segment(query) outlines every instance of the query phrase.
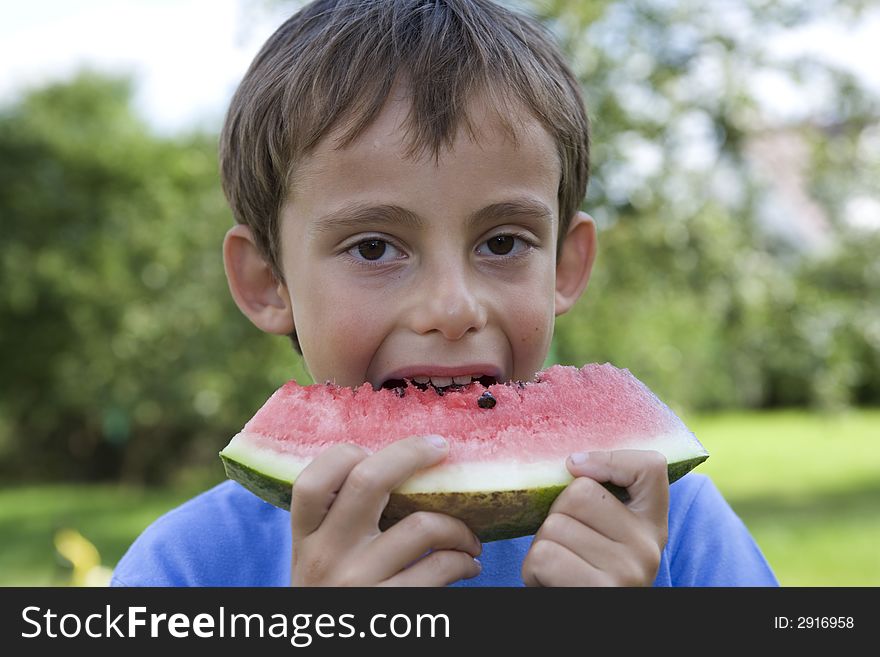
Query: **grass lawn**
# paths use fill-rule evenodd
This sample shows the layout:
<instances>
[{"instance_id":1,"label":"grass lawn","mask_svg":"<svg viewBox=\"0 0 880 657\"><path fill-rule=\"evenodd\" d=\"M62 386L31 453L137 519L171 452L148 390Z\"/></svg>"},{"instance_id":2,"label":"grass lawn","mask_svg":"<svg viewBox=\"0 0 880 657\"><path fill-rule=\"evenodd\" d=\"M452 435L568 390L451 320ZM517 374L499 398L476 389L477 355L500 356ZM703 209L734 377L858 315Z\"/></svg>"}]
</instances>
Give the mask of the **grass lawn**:
<instances>
[{"instance_id":1,"label":"grass lawn","mask_svg":"<svg viewBox=\"0 0 880 657\"><path fill-rule=\"evenodd\" d=\"M829 416L799 412L749 413L683 417L712 455L698 470L710 475L752 532L783 585L880 586L880 409ZM55 485L17 487L0 491L0 585L42 586L67 584L71 572L55 550L52 537L61 528L75 528L98 548L103 564L112 568L139 532L161 514L192 496L201 488L191 485L174 489L154 490L104 485Z\"/></svg>"},{"instance_id":2,"label":"grass lawn","mask_svg":"<svg viewBox=\"0 0 880 657\"><path fill-rule=\"evenodd\" d=\"M803 412L743 413L684 419L710 452L710 458L698 469L711 476L737 513L746 523L783 585L802 586L880 586L880 409L831 415L808 414Z\"/></svg>"},{"instance_id":3,"label":"grass lawn","mask_svg":"<svg viewBox=\"0 0 880 657\"><path fill-rule=\"evenodd\" d=\"M165 490L95 484L74 485L57 484L22 487L0 491L0 543L4 544L0 556L0 586L30 586L67 585L72 574L67 561L56 553L53 538L59 529L74 528L98 548L103 565L112 568L138 534L155 519L197 492L195 489Z\"/></svg>"}]
</instances>

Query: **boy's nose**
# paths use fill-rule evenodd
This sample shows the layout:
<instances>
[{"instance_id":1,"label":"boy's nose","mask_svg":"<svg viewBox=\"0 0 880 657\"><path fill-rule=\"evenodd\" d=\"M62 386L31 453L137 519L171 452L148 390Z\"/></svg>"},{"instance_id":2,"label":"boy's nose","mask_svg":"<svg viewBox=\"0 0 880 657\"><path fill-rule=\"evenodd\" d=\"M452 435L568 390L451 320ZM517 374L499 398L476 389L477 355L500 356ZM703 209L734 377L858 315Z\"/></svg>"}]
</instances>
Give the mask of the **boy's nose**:
<instances>
[{"instance_id":1,"label":"boy's nose","mask_svg":"<svg viewBox=\"0 0 880 657\"><path fill-rule=\"evenodd\" d=\"M487 311L472 283L461 270L447 269L441 274L431 276L422 287L413 308L413 329L420 334L438 331L448 340L454 341L462 338L471 330L477 331L485 326L487 319Z\"/></svg>"}]
</instances>

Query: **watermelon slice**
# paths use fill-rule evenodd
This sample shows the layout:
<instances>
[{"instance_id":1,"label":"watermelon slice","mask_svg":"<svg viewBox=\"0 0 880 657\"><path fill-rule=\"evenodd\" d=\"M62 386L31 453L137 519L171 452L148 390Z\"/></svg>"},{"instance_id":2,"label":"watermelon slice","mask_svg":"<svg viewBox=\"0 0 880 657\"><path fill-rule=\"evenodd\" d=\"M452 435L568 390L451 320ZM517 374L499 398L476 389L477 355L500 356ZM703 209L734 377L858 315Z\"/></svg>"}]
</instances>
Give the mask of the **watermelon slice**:
<instances>
[{"instance_id":1,"label":"watermelon slice","mask_svg":"<svg viewBox=\"0 0 880 657\"><path fill-rule=\"evenodd\" d=\"M539 528L553 500L573 478L565 467L566 456L579 451L622 449L654 449L666 455L671 483L709 457L707 451L674 413L628 371L608 365L588 364L581 368L556 365L538 373L533 381L487 385L477 382L438 392L434 387L410 385L375 391L368 382L356 389L327 384L300 386L292 380L279 388L220 453L227 475L273 505L289 510L292 482L317 454L337 442L351 442L376 451L403 437L436 433L445 437L450 445L448 457L438 465L419 472L392 493L380 526L386 527L415 510L440 511L462 519L483 542L531 534ZM626 492L607 486L622 498Z\"/></svg>"}]
</instances>

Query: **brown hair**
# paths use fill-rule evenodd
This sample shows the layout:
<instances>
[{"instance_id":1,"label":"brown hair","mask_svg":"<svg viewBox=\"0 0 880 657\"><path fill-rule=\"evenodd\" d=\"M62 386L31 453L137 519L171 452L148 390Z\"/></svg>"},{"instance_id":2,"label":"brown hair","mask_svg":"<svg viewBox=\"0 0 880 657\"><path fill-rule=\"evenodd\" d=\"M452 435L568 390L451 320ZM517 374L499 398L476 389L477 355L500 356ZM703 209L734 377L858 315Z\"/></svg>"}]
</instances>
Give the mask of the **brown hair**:
<instances>
[{"instance_id":1,"label":"brown hair","mask_svg":"<svg viewBox=\"0 0 880 657\"><path fill-rule=\"evenodd\" d=\"M405 80L413 102L407 125L412 154L429 150L435 157L452 143L460 126L473 132L467 113L468 102L478 93L486 93L496 108L523 106L539 120L557 144L562 173L559 187L560 245L585 194L589 172L589 126L578 83L549 33L537 22L486 0L316 0L292 16L269 38L255 58L232 99L220 139L220 164L223 188L237 222L247 225L278 279L283 280L280 264L278 216L290 191L296 164L336 127L344 124L340 147L352 143L378 114L396 80ZM498 114L515 136L515 129L501 109Z\"/></svg>"}]
</instances>

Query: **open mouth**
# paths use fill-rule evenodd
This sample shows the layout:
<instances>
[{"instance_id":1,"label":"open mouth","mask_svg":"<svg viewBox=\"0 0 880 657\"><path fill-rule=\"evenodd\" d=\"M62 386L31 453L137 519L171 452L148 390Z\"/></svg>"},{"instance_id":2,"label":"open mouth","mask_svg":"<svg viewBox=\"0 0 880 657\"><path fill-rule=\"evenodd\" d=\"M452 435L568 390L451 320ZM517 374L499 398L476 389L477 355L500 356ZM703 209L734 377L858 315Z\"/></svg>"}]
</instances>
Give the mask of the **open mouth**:
<instances>
[{"instance_id":1,"label":"open mouth","mask_svg":"<svg viewBox=\"0 0 880 657\"><path fill-rule=\"evenodd\" d=\"M497 383L496 378L488 375L476 376L435 377L421 376L404 379L389 379L382 383L382 388L401 391L405 390L410 385L420 390L425 390L432 388L441 395L447 392L460 390L473 384L478 384L486 388Z\"/></svg>"}]
</instances>

